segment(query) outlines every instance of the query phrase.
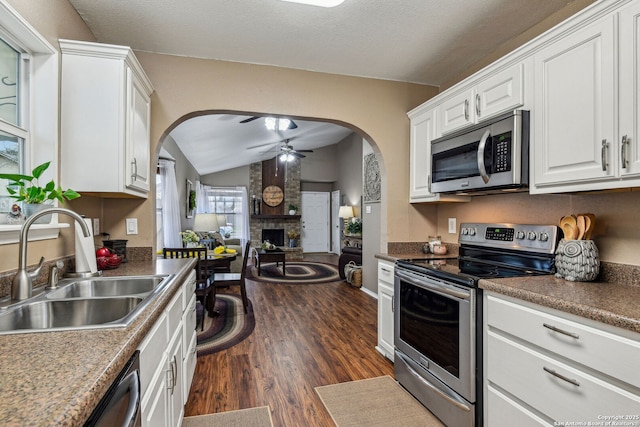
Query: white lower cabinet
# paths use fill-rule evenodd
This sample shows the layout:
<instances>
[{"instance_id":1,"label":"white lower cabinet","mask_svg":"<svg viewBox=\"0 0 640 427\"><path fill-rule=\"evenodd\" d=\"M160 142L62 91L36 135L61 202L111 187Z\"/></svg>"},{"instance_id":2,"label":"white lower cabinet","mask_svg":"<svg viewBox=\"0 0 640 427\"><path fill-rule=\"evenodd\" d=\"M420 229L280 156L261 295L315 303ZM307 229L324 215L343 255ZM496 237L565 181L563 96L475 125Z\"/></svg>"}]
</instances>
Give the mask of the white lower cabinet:
<instances>
[{"instance_id":1,"label":"white lower cabinet","mask_svg":"<svg viewBox=\"0 0 640 427\"><path fill-rule=\"evenodd\" d=\"M141 406L143 427L180 427L184 416L184 409L195 366L195 273L192 273L173 297L157 321L139 347L140 354L141 387L142 401ZM188 335L188 348L185 344L185 334Z\"/></svg>"},{"instance_id":2,"label":"white lower cabinet","mask_svg":"<svg viewBox=\"0 0 640 427\"><path fill-rule=\"evenodd\" d=\"M393 361L394 355L394 309L393 305L394 301L394 274L395 264L387 261L379 260L378 263L378 343L377 350L386 357Z\"/></svg>"},{"instance_id":3,"label":"white lower cabinet","mask_svg":"<svg viewBox=\"0 0 640 427\"><path fill-rule=\"evenodd\" d=\"M485 329L484 356L485 378L485 425L496 426L524 425L529 426L551 425L570 422L583 423L574 425L599 425L605 416L640 416L640 374L633 367L640 358L640 335L543 307L490 293L485 293Z\"/></svg>"}]
</instances>

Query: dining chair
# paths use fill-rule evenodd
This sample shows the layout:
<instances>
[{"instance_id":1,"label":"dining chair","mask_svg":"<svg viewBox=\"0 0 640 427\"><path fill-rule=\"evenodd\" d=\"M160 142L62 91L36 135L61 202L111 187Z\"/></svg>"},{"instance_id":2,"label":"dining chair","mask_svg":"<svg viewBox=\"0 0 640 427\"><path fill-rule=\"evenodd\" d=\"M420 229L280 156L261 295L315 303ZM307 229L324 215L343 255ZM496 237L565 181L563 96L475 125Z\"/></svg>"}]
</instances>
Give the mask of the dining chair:
<instances>
[{"instance_id":1,"label":"dining chair","mask_svg":"<svg viewBox=\"0 0 640 427\"><path fill-rule=\"evenodd\" d=\"M163 254L164 258L198 258L196 266L196 290L195 292L196 298L201 304L203 308L203 315L201 321L201 331L204 327L204 313L206 312L211 318L219 314L214 308L216 297L216 290L214 283L213 270L210 269L205 261L207 256L207 248L202 248L163 248Z\"/></svg>"},{"instance_id":2,"label":"dining chair","mask_svg":"<svg viewBox=\"0 0 640 427\"><path fill-rule=\"evenodd\" d=\"M250 248L250 240L245 244L245 249L243 253L243 258L242 267L239 273L228 273L214 272L214 287L228 287L234 285L239 285L245 314L248 313L248 299L246 294L245 277Z\"/></svg>"}]
</instances>

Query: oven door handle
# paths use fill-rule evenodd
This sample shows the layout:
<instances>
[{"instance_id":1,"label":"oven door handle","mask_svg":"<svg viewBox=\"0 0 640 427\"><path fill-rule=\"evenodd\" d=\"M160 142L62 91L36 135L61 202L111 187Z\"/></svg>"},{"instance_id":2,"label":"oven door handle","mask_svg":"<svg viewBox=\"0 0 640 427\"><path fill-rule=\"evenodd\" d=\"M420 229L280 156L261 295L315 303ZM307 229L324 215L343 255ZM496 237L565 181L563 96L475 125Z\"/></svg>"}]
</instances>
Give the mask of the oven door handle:
<instances>
[{"instance_id":1,"label":"oven door handle","mask_svg":"<svg viewBox=\"0 0 640 427\"><path fill-rule=\"evenodd\" d=\"M410 283L416 284L424 288L444 295L466 300L470 300L470 294L466 292L456 290L449 286L441 285L435 282L426 281L419 276L414 275L403 272L396 269L396 275L402 279L404 279Z\"/></svg>"},{"instance_id":2,"label":"oven door handle","mask_svg":"<svg viewBox=\"0 0 640 427\"><path fill-rule=\"evenodd\" d=\"M484 160L484 156L487 139L489 138L491 134L489 129L484 132L481 138L478 148L477 157L477 161L479 173L485 184L489 183L489 177L486 171L486 168Z\"/></svg>"},{"instance_id":3,"label":"oven door handle","mask_svg":"<svg viewBox=\"0 0 640 427\"><path fill-rule=\"evenodd\" d=\"M419 379L421 383L430 389L439 396L460 409L466 411L471 411L471 407L463 403L451 396L446 393L427 381L417 372L411 367L409 361L401 354L396 351L396 355L404 362L405 366L415 378Z\"/></svg>"}]
</instances>

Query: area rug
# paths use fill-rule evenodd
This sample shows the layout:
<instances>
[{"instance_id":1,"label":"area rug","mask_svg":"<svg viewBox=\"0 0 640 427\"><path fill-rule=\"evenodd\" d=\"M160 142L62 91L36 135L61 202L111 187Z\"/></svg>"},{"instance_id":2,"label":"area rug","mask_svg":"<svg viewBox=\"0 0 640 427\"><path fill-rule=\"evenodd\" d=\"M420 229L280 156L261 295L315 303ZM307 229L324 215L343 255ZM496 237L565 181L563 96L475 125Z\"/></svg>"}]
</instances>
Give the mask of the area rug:
<instances>
[{"instance_id":1,"label":"area rug","mask_svg":"<svg viewBox=\"0 0 640 427\"><path fill-rule=\"evenodd\" d=\"M339 276L339 272L337 267L333 265L315 262L297 261L286 262L286 276L282 275L282 263L277 264L273 263L263 264L259 275L255 266L248 267L247 274L247 278L259 282L294 284L314 284L334 282L343 280Z\"/></svg>"},{"instance_id":2,"label":"area rug","mask_svg":"<svg viewBox=\"0 0 640 427\"><path fill-rule=\"evenodd\" d=\"M270 411L267 405L262 407L258 407L198 416L184 417L182 427L273 427Z\"/></svg>"},{"instance_id":3,"label":"area rug","mask_svg":"<svg viewBox=\"0 0 640 427\"><path fill-rule=\"evenodd\" d=\"M221 293L216 294L215 308L220 314L215 317L204 316L204 327L202 332L198 327L197 340L197 356L202 356L220 351L229 348L247 338L252 332L255 326L255 322L252 305L250 299L248 305L248 313L245 315L242 300L240 295ZM202 307L199 303L197 307L198 312L198 316L202 316Z\"/></svg>"},{"instance_id":4,"label":"area rug","mask_svg":"<svg viewBox=\"0 0 640 427\"><path fill-rule=\"evenodd\" d=\"M375 378L317 387L315 389L334 421L338 427L359 427L363 426L372 427L388 427L392 426L403 427L409 426L416 427L440 427L445 426L441 422L389 376Z\"/></svg>"}]
</instances>

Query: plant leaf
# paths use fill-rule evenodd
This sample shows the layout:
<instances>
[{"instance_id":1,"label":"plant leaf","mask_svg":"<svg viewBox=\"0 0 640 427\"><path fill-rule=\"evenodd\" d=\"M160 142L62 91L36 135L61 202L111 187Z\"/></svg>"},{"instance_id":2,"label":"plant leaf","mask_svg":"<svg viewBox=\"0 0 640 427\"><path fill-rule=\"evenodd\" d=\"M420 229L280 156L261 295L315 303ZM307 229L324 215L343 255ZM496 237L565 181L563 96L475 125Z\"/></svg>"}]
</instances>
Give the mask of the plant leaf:
<instances>
[{"instance_id":1,"label":"plant leaf","mask_svg":"<svg viewBox=\"0 0 640 427\"><path fill-rule=\"evenodd\" d=\"M35 167L32 172L34 178L39 178L45 170L49 167L50 163L51 162L46 162L36 167Z\"/></svg>"}]
</instances>

